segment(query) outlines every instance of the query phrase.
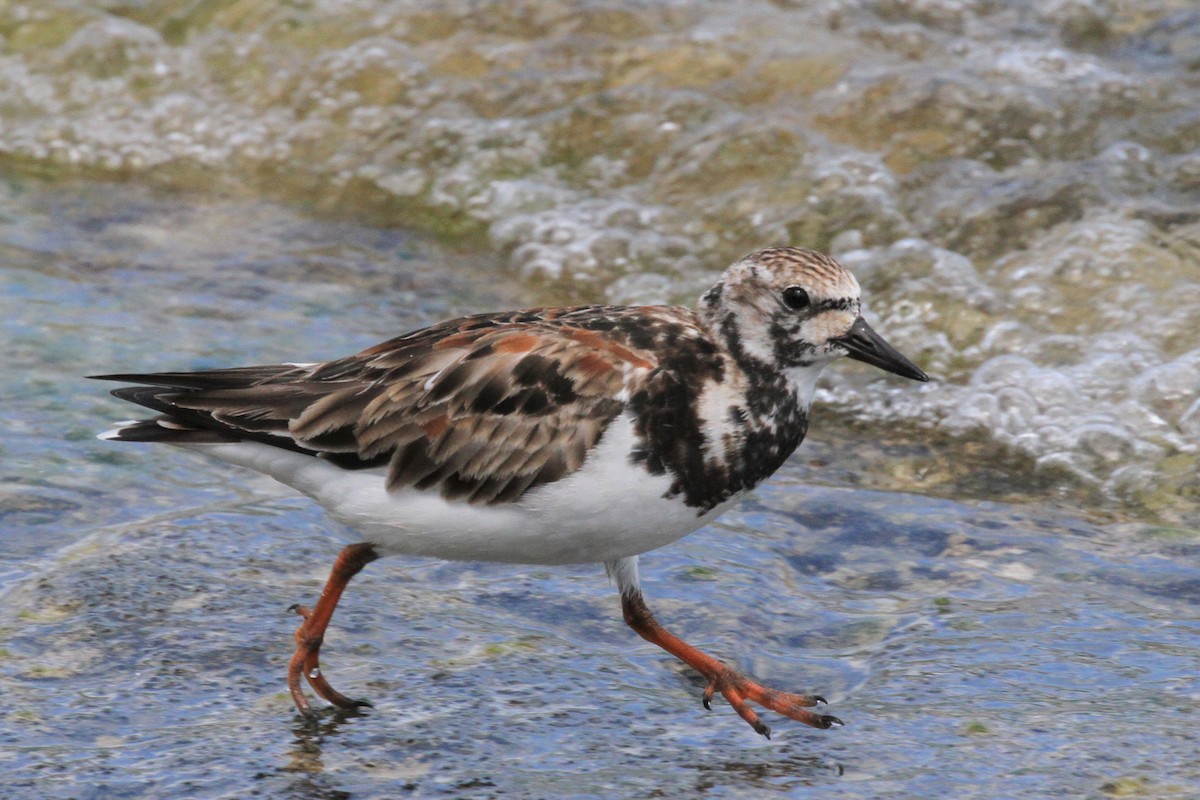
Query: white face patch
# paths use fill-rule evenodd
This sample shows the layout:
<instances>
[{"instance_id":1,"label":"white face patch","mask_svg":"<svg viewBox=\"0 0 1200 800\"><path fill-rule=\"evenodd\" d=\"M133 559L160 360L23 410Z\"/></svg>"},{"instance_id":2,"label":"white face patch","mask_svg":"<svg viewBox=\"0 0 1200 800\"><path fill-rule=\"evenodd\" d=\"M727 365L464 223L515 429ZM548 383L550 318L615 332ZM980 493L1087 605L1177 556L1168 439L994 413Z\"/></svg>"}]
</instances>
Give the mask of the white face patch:
<instances>
[{"instance_id":1,"label":"white face patch","mask_svg":"<svg viewBox=\"0 0 1200 800\"><path fill-rule=\"evenodd\" d=\"M850 330L858 316L856 303L853 310L832 309L819 314L803 323L800 329L800 335L807 341L815 344L827 342L831 339L846 335Z\"/></svg>"}]
</instances>

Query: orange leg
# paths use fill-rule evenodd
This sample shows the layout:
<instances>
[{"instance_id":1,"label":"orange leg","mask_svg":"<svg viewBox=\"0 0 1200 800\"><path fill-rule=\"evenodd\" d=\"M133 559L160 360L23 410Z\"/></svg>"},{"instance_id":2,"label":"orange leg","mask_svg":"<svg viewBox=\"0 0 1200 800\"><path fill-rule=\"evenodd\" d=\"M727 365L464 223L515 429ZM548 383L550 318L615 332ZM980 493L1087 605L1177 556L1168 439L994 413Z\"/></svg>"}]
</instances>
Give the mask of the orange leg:
<instances>
[{"instance_id":1,"label":"orange leg","mask_svg":"<svg viewBox=\"0 0 1200 800\"><path fill-rule=\"evenodd\" d=\"M301 690L300 678L302 674L317 694L339 708L348 709L371 705L366 700L353 700L336 691L323 676L319 664L319 653L325 632L340 598L348 583L362 568L379 557L373 546L367 542L346 546L339 554L316 606L311 610L299 604L290 607L305 619L295 632L297 648L289 663L288 676L289 691L298 710L306 717L312 718L314 714Z\"/></svg>"},{"instance_id":2,"label":"orange leg","mask_svg":"<svg viewBox=\"0 0 1200 800\"><path fill-rule=\"evenodd\" d=\"M705 708L711 708L710 702L716 692L720 692L740 716L757 732L769 738L770 729L750 706L750 701L800 722L821 729L844 724L834 716L817 714L805 709L827 701L819 695L799 695L779 691L763 686L682 640L663 627L648 608L640 591L635 589L622 593L622 607L624 618L628 625L643 638L661 647L701 673L709 681L702 698Z\"/></svg>"}]
</instances>

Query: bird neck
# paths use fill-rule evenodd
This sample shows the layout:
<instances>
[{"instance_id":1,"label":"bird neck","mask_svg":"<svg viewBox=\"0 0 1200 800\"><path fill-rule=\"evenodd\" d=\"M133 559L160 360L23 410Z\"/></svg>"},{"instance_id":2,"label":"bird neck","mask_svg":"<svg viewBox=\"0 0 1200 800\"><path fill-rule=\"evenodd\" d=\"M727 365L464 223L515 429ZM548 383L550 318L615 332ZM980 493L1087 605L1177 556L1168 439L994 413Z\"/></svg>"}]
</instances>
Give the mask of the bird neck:
<instances>
[{"instance_id":1,"label":"bird neck","mask_svg":"<svg viewBox=\"0 0 1200 800\"><path fill-rule=\"evenodd\" d=\"M701 298L697 314L713 340L719 343L728 356L739 368L752 388L773 395L791 395L795 404L806 414L810 408L818 378L828 362L824 359L802 364L787 366L780 364L776 355L777 350L766 336L747 332L741 324L736 311L724 303L725 287L720 282Z\"/></svg>"}]
</instances>

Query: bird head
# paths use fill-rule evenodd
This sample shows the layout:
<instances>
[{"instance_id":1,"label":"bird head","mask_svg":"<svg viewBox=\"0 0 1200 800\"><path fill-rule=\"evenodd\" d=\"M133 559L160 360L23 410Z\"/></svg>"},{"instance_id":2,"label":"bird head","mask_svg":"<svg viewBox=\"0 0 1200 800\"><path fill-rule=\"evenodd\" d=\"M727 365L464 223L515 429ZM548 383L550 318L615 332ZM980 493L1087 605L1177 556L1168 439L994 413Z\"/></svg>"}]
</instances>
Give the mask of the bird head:
<instances>
[{"instance_id":1,"label":"bird head","mask_svg":"<svg viewBox=\"0 0 1200 800\"><path fill-rule=\"evenodd\" d=\"M860 287L852 274L831 257L809 250L789 246L754 251L728 268L718 283L701 298L701 313L738 359L757 363L764 368L784 372L798 383L811 384L822 367L839 357L850 357L906 378L927 382L930 377L877 334L861 315Z\"/></svg>"}]
</instances>

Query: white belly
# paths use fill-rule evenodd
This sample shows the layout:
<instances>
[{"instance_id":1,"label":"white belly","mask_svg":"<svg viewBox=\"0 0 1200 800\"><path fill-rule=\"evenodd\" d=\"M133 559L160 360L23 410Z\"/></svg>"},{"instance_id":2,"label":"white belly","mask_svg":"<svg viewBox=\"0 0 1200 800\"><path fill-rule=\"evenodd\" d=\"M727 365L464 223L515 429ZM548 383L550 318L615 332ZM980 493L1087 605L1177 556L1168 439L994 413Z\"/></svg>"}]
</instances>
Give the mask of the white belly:
<instances>
[{"instance_id":1,"label":"white belly","mask_svg":"<svg viewBox=\"0 0 1200 800\"><path fill-rule=\"evenodd\" d=\"M384 554L409 554L459 560L554 564L606 561L638 554L666 545L703 526L734 502L735 498L702 515L678 498L665 499L671 481L667 475L654 476L628 462L634 439L631 420L622 415L611 424L580 470L559 481L533 489L515 503L487 506L448 502L435 493L407 488L387 493L384 469L346 471L317 458L253 442L189 446L193 449L263 472L313 497L339 519L357 529Z\"/></svg>"}]
</instances>

